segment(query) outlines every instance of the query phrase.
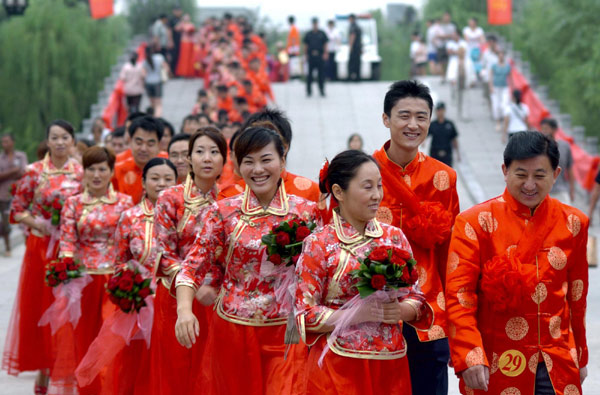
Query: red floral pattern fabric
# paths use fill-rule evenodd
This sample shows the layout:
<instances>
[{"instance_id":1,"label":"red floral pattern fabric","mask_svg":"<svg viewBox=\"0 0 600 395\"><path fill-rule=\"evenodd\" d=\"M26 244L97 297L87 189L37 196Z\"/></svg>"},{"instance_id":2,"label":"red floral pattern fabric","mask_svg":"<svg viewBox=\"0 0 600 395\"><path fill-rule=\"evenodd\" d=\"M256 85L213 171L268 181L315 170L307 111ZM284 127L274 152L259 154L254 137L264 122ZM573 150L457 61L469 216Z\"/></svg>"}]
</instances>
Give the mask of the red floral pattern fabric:
<instances>
[{"instance_id":1,"label":"red floral pattern fabric","mask_svg":"<svg viewBox=\"0 0 600 395\"><path fill-rule=\"evenodd\" d=\"M131 260L134 260L142 265L152 273L156 260L156 246L153 235L154 225L154 208L152 204L149 200L144 198L139 204L123 212L118 223L115 238L116 242L115 265L124 265Z\"/></svg>"}]
</instances>

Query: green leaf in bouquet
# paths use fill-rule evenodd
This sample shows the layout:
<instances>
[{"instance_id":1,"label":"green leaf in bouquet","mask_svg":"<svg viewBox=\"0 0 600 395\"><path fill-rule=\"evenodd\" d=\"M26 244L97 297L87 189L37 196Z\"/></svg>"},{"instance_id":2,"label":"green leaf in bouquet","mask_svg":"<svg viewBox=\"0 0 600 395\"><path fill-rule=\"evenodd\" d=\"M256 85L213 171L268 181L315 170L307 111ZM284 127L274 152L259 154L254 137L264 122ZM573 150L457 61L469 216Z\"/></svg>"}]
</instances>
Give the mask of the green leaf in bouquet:
<instances>
[{"instance_id":1,"label":"green leaf in bouquet","mask_svg":"<svg viewBox=\"0 0 600 395\"><path fill-rule=\"evenodd\" d=\"M356 288L358 288L359 295L360 293L361 298L365 298L374 293L375 291L376 290L369 286L361 286Z\"/></svg>"},{"instance_id":2,"label":"green leaf in bouquet","mask_svg":"<svg viewBox=\"0 0 600 395\"><path fill-rule=\"evenodd\" d=\"M282 231L286 232L287 233L291 233L293 229L292 228L289 224L288 222L284 222L280 227Z\"/></svg>"},{"instance_id":3,"label":"green leaf in bouquet","mask_svg":"<svg viewBox=\"0 0 600 395\"><path fill-rule=\"evenodd\" d=\"M268 246L272 245L274 242L274 235L272 234L266 234L268 235L263 235L261 238L262 243Z\"/></svg>"},{"instance_id":4,"label":"green leaf in bouquet","mask_svg":"<svg viewBox=\"0 0 600 395\"><path fill-rule=\"evenodd\" d=\"M369 267L365 264L363 262L360 266L360 269L358 270L363 271L369 271Z\"/></svg>"},{"instance_id":5,"label":"green leaf in bouquet","mask_svg":"<svg viewBox=\"0 0 600 395\"><path fill-rule=\"evenodd\" d=\"M386 271L386 265L384 264L375 264L370 266L373 268L374 268L375 273L385 275Z\"/></svg>"},{"instance_id":6,"label":"green leaf in bouquet","mask_svg":"<svg viewBox=\"0 0 600 395\"><path fill-rule=\"evenodd\" d=\"M151 279L149 278L147 279L146 279L142 282L141 287L141 288L145 288L149 287L151 283Z\"/></svg>"}]
</instances>

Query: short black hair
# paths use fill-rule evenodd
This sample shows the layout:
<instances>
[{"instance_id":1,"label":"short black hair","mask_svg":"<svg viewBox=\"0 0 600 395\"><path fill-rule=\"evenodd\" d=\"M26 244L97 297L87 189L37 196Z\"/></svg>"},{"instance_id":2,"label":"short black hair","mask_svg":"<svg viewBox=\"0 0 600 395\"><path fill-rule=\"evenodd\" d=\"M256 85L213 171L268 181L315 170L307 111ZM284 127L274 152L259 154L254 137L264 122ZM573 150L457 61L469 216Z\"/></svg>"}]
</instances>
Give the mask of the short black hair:
<instances>
[{"instance_id":1,"label":"short black hair","mask_svg":"<svg viewBox=\"0 0 600 395\"><path fill-rule=\"evenodd\" d=\"M261 111L251 114L242 125L240 129L243 130L252 126L252 124L262 121L269 121L278 129L285 145L289 147L291 146L292 134L292 128L289 119L283 111L276 108L266 107Z\"/></svg>"},{"instance_id":2,"label":"short black hair","mask_svg":"<svg viewBox=\"0 0 600 395\"><path fill-rule=\"evenodd\" d=\"M288 19L288 23L293 24L295 21L295 17L293 16L289 16Z\"/></svg>"},{"instance_id":3,"label":"short black hair","mask_svg":"<svg viewBox=\"0 0 600 395\"><path fill-rule=\"evenodd\" d=\"M402 80L393 83L386 94L384 100L384 113L391 117L391 109L396 105L399 100L409 97L421 99L427 102L430 112L430 118L433 110L433 100L431 96L429 88L423 84L415 80Z\"/></svg>"},{"instance_id":4,"label":"short black hair","mask_svg":"<svg viewBox=\"0 0 600 395\"><path fill-rule=\"evenodd\" d=\"M550 161L553 171L557 168L559 163L560 155L557 144L554 140L537 131L523 131L512 134L504 151L504 165L508 169L514 160L524 160L543 155L547 156Z\"/></svg>"},{"instance_id":5,"label":"short black hair","mask_svg":"<svg viewBox=\"0 0 600 395\"><path fill-rule=\"evenodd\" d=\"M52 126L57 126L63 129L69 133L73 139L75 138L73 126L67 121L62 119L58 119L53 121L47 126L46 131L46 138L50 137L49 136L50 130Z\"/></svg>"},{"instance_id":6,"label":"short black hair","mask_svg":"<svg viewBox=\"0 0 600 395\"><path fill-rule=\"evenodd\" d=\"M167 153L171 152L170 151L170 147L175 143L181 141L189 141L191 136L187 133L180 133L173 136L173 137L170 141L168 146Z\"/></svg>"},{"instance_id":7,"label":"short black hair","mask_svg":"<svg viewBox=\"0 0 600 395\"><path fill-rule=\"evenodd\" d=\"M157 157L150 159L146 164L143 169L142 178L144 181L146 180L147 172L153 167L161 165L168 165L173 171L176 179L177 177L177 170L174 164L169 160L165 158L160 157Z\"/></svg>"},{"instance_id":8,"label":"short black hair","mask_svg":"<svg viewBox=\"0 0 600 395\"><path fill-rule=\"evenodd\" d=\"M145 116L136 118L131 124L128 130L130 136L132 139L137 129L140 128L148 132L154 132L157 136L158 142L162 139L164 128L163 123L151 116Z\"/></svg>"},{"instance_id":9,"label":"short black hair","mask_svg":"<svg viewBox=\"0 0 600 395\"><path fill-rule=\"evenodd\" d=\"M370 161L374 163L379 167L377 163L373 157L359 150L347 150L340 153L333 159L329 165L326 173L319 181L319 188L322 193L326 194L331 193L331 187L336 184L340 186L343 191L347 190L349 184L356 174L360 166L365 163Z\"/></svg>"},{"instance_id":10,"label":"short black hair","mask_svg":"<svg viewBox=\"0 0 600 395\"><path fill-rule=\"evenodd\" d=\"M126 129L124 126L120 126L116 128L115 128L113 132L112 133L113 138L121 138L125 137Z\"/></svg>"},{"instance_id":11,"label":"short black hair","mask_svg":"<svg viewBox=\"0 0 600 395\"><path fill-rule=\"evenodd\" d=\"M138 118L142 117L146 115L146 113L137 111L139 112L133 112L128 115L126 119L126 121L132 121Z\"/></svg>"},{"instance_id":12,"label":"short black hair","mask_svg":"<svg viewBox=\"0 0 600 395\"><path fill-rule=\"evenodd\" d=\"M271 143L273 143L278 154L281 159L284 159L284 146L280 135L273 130L262 127L250 127L242 132L237 138L234 148L236 159L239 166L244 157L265 147Z\"/></svg>"},{"instance_id":13,"label":"short black hair","mask_svg":"<svg viewBox=\"0 0 600 395\"><path fill-rule=\"evenodd\" d=\"M171 133L171 137L173 137L175 134L175 130L172 124L165 119L163 118L155 118L163 124L163 136L166 129L169 129Z\"/></svg>"},{"instance_id":14,"label":"short black hair","mask_svg":"<svg viewBox=\"0 0 600 395\"><path fill-rule=\"evenodd\" d=\"M553 118L545 118L541 121L541 125L547 125L554 130L558 129L558 122Z\"/></svg>"}]
</instances>

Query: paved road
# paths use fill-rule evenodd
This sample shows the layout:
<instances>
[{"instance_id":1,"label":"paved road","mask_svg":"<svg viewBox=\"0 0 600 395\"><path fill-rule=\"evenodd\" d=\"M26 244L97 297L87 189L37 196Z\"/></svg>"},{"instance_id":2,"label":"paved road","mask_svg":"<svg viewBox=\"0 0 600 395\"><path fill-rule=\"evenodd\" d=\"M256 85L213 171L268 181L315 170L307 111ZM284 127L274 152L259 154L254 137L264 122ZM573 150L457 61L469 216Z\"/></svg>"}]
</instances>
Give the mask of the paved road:
<instances>
[{"instance_id":1,"label":"paved road","mask_svg":"<svg viewBox=\"0 0 600 395\"><path fill-rule=\"evenodd\" d=\"M313 97L305 98L304 87L300 82L295 81L285 84L275 85L274 90L278 105L287 112L292 121L294 135L287 167L293 172L316 180L319 168L326 157L330 159L338 152L345 149L348 136L355 132L361 133L365 142L365 151L371 152L381 146L388 137L388 131L383 125L381 119L383 98L390 82L366 82L358 84L327 84L327 98ZM468 109L468 121L456 121L459 131L463 162L458 164L459 176L458 187L462 210L501 193L504 187L500 168L502 148L499 134L495 132L479 90L473 90L466 95L464 108ZM12 258L0 258L0 340L3 344L17 284L20 265L24 250L22 245L14 250ZM600 339L593 334L600 332L600 287L591 286L588 300L589 310L587 327L590 352L590 376L583 387L586 394L600 394L600 377L595 373L600 365ZM199 80L180 80L169 81L165 89L164 116L178 128L181 120L191 110L197 89L202 86ZM0 372L0 394L26 394L32 392L34 375L30 373L24 374L17 378L7 376L5 372ZM432 87L434 98L445 101L449 108L448 117L456 119L447 86L440 84L439 80L430 78L423 81ZM590 269L590 284L600 284L600 274L598 270ZM450 370L450 394L458 394L457 382Z\"/></svg>"}]
</instances>

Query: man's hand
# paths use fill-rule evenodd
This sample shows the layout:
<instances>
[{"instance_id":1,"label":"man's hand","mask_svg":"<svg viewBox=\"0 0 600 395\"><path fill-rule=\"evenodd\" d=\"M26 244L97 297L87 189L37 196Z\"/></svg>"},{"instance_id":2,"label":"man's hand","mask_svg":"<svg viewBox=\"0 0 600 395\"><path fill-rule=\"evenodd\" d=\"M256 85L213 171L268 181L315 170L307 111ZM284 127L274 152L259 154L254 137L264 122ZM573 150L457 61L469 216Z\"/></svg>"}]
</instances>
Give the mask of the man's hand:
<instances>
[{"instance_id":1,"label":"man's hand","mask_svg":"<svg viewBox=\"0 0 600 395\"><path fill-rule=\"evenodd\" d=\"M471 367L462 372L462 377L469 388L487 391L489 382L489 368L484 365L479 364Z\"/></svg>"},{"instance_id":2,"label":"man's hand","mask_svg":"<svg viewBox=\"0 0 600 395\"><path fill-rule=\"evenodd\" d=\"M588 372L587 367L584 367L580 369L580 384L584 384L583 383L586 378L588 374Z\"/></svg>"}]
</instances>

